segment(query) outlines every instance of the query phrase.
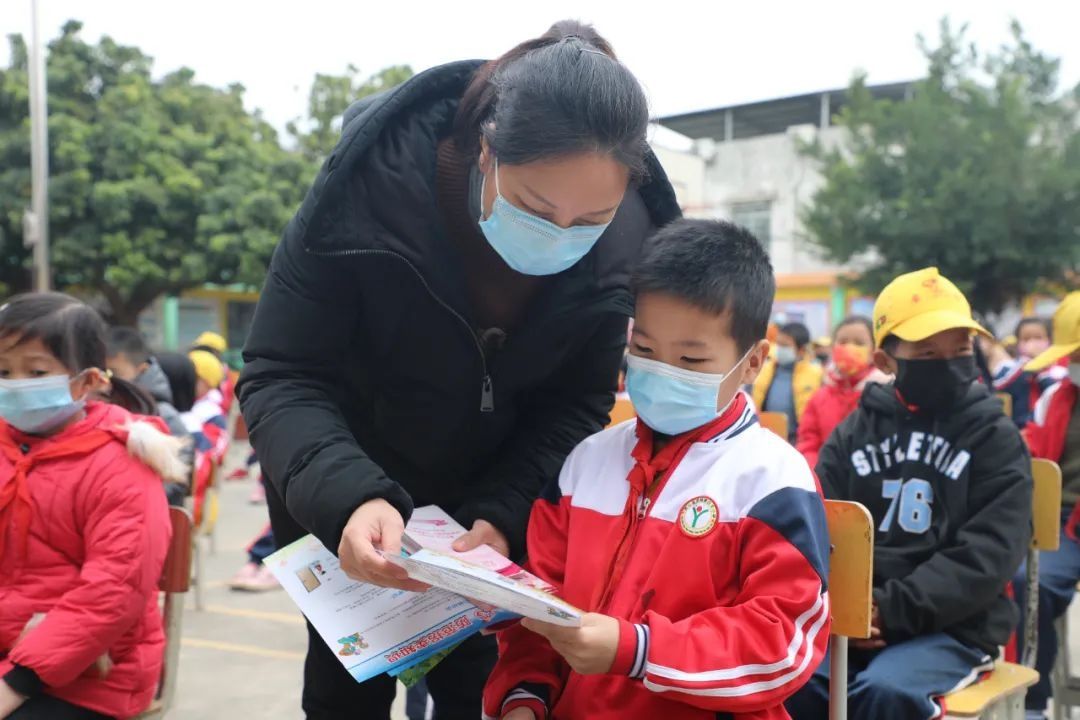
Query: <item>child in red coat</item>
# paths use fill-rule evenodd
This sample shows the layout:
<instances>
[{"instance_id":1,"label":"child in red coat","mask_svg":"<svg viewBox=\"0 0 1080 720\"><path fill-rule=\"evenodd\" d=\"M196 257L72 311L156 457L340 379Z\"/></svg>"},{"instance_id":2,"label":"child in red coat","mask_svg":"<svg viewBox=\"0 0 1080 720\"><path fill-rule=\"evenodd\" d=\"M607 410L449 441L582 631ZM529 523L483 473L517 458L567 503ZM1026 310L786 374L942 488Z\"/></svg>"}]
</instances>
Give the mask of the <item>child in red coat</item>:
<instances>
[{"instance_id":1,"label":"child in red coat","mask_svg":"<svg viewBox=\"0 0 1080 720\"><path fill-rule=\"evenodd\" d=\"M852 316L843 321L835 330L833 340L832 361L827 370L824 384L810 399L799 426L796 447L806 458L811 468L816 466L819 452L835 428L854 411L864 388L868 382L888 382L890 378L874 367L871 361L873 346L873 335L870 320L864 317Z\"/></svg>"},{"instance_id":2,"label":"child in red coat","mask_svg":"<svg viewBox=\"0 0 1080 720\"><path fill-rule=\"evenodd\" d=\"M0 310L0 718L96 719L133 717L150 705L159 679L165 642L156 591L171 535L162 479L182 480L188 471L179 457L182 442L168 436L160 419L137 418L117 405L137 405L146 398L132 385L104 373L106 325L93 309L64 294L19 295Z\"/></svg>"}]
</instances>

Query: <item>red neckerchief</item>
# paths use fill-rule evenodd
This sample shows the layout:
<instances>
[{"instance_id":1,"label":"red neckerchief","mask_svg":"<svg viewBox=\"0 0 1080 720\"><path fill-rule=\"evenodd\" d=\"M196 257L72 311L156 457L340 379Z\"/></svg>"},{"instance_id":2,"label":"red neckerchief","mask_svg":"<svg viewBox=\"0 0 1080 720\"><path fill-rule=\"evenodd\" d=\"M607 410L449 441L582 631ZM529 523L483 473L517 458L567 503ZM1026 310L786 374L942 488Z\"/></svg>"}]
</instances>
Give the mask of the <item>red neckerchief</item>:
<instances>
[{"instance_id":1,"label":"red neckerchief","mask_svg":"<svg viewBox=\"0 0 1080 720\"><path fill-rule=\"evenodd\" d=\"M33 502L26 476L35 464L44 461L70 457L87 455L115 439L114 435L96 428L78 434L64 435L48 440L35 439L28 452L24 453L13 435L16 431L5 423L0 422L0 451L13 464L13 475L0 489L0 560L5 556L8 531L18 544L18 553L25 553L33 512ZM29 440L30 436L22 436Z\"/></svg>"},{"instance_id":2,"label":"red neckerchief","mask_svg":"<svg viewBox=\"0 0 1080 720\"><path fill-rule=\"evenodd\" d=\"M663 473L671 466L677 464L694 443L706 436L716 436L735 423L742 415L747 403L745 394L739 391L725 412L709 423L671 438L670 442L654 455L654 431L639 418L636 430L638 441L631 453L636 464L627 477L632 489L639 488L641 492L649 487L657 475Z\"/></svg>"},{"instance_id":3,"label":"red neckerchief","mask_svg":"<svg viewBox=\"0 0 1080 720\"><path fill-rule=\"evenodd\" d=\"M669 470L677 465L696 442L716 437L734 425L742 416L747 404L745 393L738 392L734 400L724 413L709 423L674 437L658 452L654 454L654 431L638 417L636 430L638 441L630 454L635 462L626 479L630 487L619 525L611 541L604 544L613 548L614 553L607 564L607 574L597 586L591 606L598 611L602 611L614 587L628 556L630 543L626 542L630 529L642 518L641 503L648 492L650 499L658 496L670 474Z\"/></svg>"}]
</instances>

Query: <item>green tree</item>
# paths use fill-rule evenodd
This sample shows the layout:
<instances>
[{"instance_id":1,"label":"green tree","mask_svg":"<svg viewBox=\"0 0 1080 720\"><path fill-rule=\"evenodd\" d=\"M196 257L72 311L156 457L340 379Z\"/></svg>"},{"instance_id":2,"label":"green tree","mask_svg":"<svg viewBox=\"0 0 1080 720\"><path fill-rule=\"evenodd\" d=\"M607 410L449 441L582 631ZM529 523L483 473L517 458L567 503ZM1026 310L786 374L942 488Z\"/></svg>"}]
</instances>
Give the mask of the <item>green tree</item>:
<instances>
[{"instance_id":1,"label":"green tree","mask_svg":"<svg viewBox=\"0 0 1080 720\"><path fill-rule=\"evenodd\" d=\"M340 135L342 116L351 103L359 99L387 90L409 79L413 74L411 67L404 65L389 66L366 78L362 79L356 66L349 65L344 75L316 74L309 94L307 116L303 122L297 121L290 122L287 128L307 160L317 165L331 152Z\"/></svg>"},{"instance_id":2,"label":"green tree","mask_svg":"<svg viewBox=\"0 0 1080 720\"><path fill-rule=\"evenodd\" d=\"M915 84L907 101L874 100L858 75L850 85L850 102L836 119L848 137L838 148L827 149L818 143L806 150L820 160L825 183L803 215L806 228L827 259L859 267L865 290L876 291L898 274L934 264L964 289L977 310L996 311L1044 283L1074 283L1080 257L1080 86L1064 93L1058 90L1058 61L1034 49L1014 22L1011 43L994 53L982 54L964 42L964 29L954 33L943 20L938 47L918 39L928 61L928 76Z\"/></svg>"},{"instance_id":3,"label":"green tree","mask_svg":"<svg viewBox=\"0 0 1080 720\"><path fill-rule=\"evenodd\" d=\"M151 76L152 60L136 48L121 45L107 37L92 45L80 38L81 24L70 20L50 46L47 60L50 152L50 236L55 285L60 288L102 297L115 322L130 323L157 297L208 283L261 284L268 260L282 230L302 198L313 172L301 154L283 149L275 130L258 115L245 112L241 85L219 90L196 82L192 70L182 69L155 81ZM23 39L13 36L10 65L0 71L0 279L11 292L28 288L28 251L23 247L22 216L30 196L27 54Z\"/></svg>"}]
</instances>

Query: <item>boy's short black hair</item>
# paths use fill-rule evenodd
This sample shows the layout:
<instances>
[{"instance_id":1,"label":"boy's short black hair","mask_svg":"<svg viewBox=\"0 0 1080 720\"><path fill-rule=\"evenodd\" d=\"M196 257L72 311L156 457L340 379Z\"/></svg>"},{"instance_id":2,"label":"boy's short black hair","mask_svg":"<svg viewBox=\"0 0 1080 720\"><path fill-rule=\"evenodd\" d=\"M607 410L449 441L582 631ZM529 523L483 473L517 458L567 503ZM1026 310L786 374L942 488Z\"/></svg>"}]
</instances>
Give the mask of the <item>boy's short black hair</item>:
<instances>
[{"instance_id":1,"label":"boy's short black hair","mask_svg":"<svg viewBox=\"0 0 1080 720\"><path fill-rule=\"evenodd\" d=\"M108 357L112 358L122 353L133 364L137 366L149 361L151 355L150 350L140 332L132 327L114 327L109 330L107 341L107 349Z\"/></svg>"},{"instance_id":2,"label":"boy's short black hair","mask_svg":"<svg viewBox=\"0 0 1080 720\"><path fill-rule=\"evenodd\" d=\"M730 315L730 332L741 354L747 352L753 344L765 337L775 294L775 281L771 262L760 242L746 229L725 221L682 219L673 222L654 234L646 243L642 258L633 277L632 286L635 295L646 293L664 293L681 299L708 312Z\"/></svg>"},{"instance_id":3,"label":"boy's short black hair","mask_svg":"<svg viewBox=\"0 0 1080 720\"><path fill-rule=\"evenodd\" d=\"M808 329L804 324L797 322L790 322L779 328L780 332L792 338L796 345L796 348L801 351L810 343L810 334Z\"/></svg>"}]
</instances>

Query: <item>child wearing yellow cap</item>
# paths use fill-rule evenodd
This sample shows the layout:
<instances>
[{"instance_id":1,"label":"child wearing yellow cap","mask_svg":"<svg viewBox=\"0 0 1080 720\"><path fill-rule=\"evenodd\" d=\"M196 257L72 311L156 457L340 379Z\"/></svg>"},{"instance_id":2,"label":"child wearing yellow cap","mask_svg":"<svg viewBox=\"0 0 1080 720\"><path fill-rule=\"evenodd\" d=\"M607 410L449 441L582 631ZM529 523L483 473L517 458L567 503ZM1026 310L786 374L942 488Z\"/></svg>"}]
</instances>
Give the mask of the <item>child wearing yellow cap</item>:
<instances>
[{"instance_id":1,"label":"child wearing yellow cap","mask_svg":"<svg viewBox=\"0 0 1080 720\"><path fill-rule=\"evenodd\" d=\"M196 392L196 397L200 398L206 395L210 391L219 387L224 379L225 373L222 363L216 356L205 350L190 351L189 356L195 368L197 377Z\"/></svg>"},{"instance_id":2,"label":"child wearing yellow cap","mask_svg":"<svg viewBox=\"0 0 1080 720\"><path fill-rule=\"evenodd\" d=\"M1058 551L1040 553L1039 574L1039 638L1035 668L1041 673L1039 683L1028 690L1025 702L1030 714L1045 713L1047 702L1052 693L1050 679L1056 656L1058 643L1055 623L1067 609L1072 600L1080 573L1080 547L1075 529L1080 515L1080 405L1077 401L1080 387L1080 291L1067 295L1053 316L1053 342L1027 364L1026 370L1036 374L1067 361L1067 372L1061 380L1044 392L1035 407L1032 420L1024 432L1032 455L1057 462L1062 470L1062 535ZM1022 591L1023 583L1016 583L1017 591ZM1026 607L1021 599L1020 608Z\"/></svg>"},{"instance_id":3,"label":"child wearing yellow cap","mask_svg":"<svg viewBox=\"0 0 1080 720\"><path fill-rule=\"evenodd\" d=\"M868 384L856 409L832 434L820 452L817 473L827 498L857 501L869 508L875 522L872 637L853 642L849 662L849 716L854 720L923 720L943 715L942 695L972 682L989 667L1015 627L1018 610L1005 591L1030 542L1031 490L1030 463L1018 430L985 385L976 382L973 335L987 333L974 319L963 293L934 267L896 277L878 296L873 312L874 364L895 379L891 384ZM826 662L786 706L794 719L828 718L829 667Z\"/></svg>"}]
</instances>

